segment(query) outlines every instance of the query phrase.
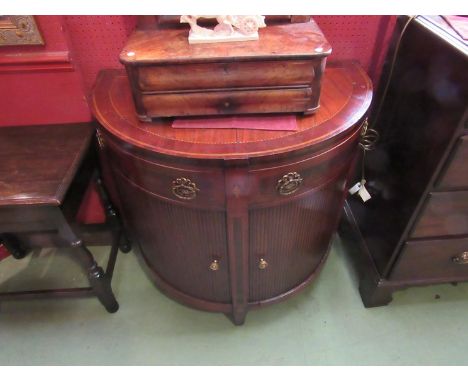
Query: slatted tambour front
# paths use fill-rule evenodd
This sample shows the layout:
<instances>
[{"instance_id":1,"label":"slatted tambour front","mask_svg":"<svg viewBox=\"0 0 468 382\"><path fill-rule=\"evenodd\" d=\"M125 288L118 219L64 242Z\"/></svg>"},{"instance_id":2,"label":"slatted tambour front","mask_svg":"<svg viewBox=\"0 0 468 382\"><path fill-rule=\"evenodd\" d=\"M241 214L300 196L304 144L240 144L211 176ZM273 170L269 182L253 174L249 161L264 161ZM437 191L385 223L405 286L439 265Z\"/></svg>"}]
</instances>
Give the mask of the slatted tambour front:
<instances>
[{"instance_id":1,"label":"slatted tambour front","mask_svg":"<svg viewBox=\"0 0 468 382\"><path fill-rule=\"evenodd\" d=\"M123 199L127 201L124 207L126 220L133 234L138 240L143 253L152 255L145 258L149 266L160 277L181 292L190 296L215 302L230 302L230 294L228 272L228 259L226 250L225 213L186 208L165 202L153 194L137 186L122 174L118 172L117 180ZM215 259L220 267L216 270L211 270L210 266Z\"/></svg>"},{"instance_id":2,"label":"slatted tambour front","mask_svg":"<svg viewBox=\"0 0 468 382\"><path fill-rule=\"evenodd\" d=\"M254 302L266 300L290 291L308 279L322 262L327 251L330 239L329 234L334 228L336 217L341 207L342 190L345 174L341 173L338 183L336 180L326 186L313 190L295 200L274 207L254 209L249 212L250 238L249 281L249 301ZM260 264L261 259L267 262L268 266L262 270Z\"/></svg>"}]
</instances>

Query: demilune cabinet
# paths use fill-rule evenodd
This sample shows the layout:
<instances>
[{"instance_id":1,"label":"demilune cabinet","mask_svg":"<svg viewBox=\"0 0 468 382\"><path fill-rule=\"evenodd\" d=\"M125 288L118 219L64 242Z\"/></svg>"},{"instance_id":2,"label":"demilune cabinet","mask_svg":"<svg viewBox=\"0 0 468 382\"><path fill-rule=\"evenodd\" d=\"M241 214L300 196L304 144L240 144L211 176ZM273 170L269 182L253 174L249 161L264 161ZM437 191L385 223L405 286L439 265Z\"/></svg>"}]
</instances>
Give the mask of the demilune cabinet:
<instances>
[{"instance_id":1,"label":"demilune cabinet","mask_svg":"<svg viewBox=\"0 0 468 382\"><path fill-rule=\"evenodd\" d=\"M297 116L298 131L281 131L221 129L177 129L171 127L171 119L157 119L149 123L139 121L136 115L127 78L123 71L102 71L93 94L94 113L100 124L98 131L104 177L115 202L119 206L128 230L139 247L150 274L158 287L171 297L194 308L225 313L237 324L242 324L249 309L279 301L301 290L313 280L326 260L329 246L337 225L346 192L350 170L356 158L360 129L372 96L372 88L369 79L357 63L347 62L328 66L323 82L320 110L313 116Z\"/></svg>"}]
</instances>

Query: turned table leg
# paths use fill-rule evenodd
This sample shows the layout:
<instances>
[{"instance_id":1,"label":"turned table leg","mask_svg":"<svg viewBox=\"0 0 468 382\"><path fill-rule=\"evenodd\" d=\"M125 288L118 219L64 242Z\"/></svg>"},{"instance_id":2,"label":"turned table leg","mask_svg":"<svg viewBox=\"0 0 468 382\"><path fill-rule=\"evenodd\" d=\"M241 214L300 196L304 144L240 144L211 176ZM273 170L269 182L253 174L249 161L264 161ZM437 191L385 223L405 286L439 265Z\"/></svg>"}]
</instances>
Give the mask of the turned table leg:
<instances>
[{"instance_id":1,"label":"turned table leg","mask_svg":"<svg viewBox=\"0 0 468 382\"><path fill-rule=\"evenodd\" d=\"M97 264L92 254L86 246L85 246L80 239L72 244L72 246L76 252L76 257L79 262L87 273L87 276L91 286L97 297L109 313L115 313L119 308L118 302L116 300L111 287L111 280L104 272L102 268Z\"/></svg>"},{"instance_id":2,"label":"turned table leg","mask_svg":"<svg viewBox=\"0 0 468 382\"><path fill-rule=\"evenodd\" d=\"M119 237L119 241L118 245L121 252L126 253L130 251L132 247L131 242L126 234L121 222L114 207L111 202L108 194L103 184L102 179L98 172L97 172L95 176L95 180L99 196L104 208L107 220L115 237Z\"/></svg>"}]
</instances>

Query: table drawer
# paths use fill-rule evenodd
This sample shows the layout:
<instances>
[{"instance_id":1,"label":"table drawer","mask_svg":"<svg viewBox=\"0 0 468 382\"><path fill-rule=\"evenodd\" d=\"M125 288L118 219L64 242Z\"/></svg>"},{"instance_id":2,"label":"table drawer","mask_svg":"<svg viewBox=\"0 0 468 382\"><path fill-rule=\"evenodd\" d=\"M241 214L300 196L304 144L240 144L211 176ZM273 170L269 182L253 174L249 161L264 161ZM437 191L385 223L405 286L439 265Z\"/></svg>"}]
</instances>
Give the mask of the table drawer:
<instances>
[{"instance_id":1,"label":"table drawer","mask_svg":"<svg viewBox=\"0 0 468 382\"><path fill-rule=\"evenodd\" d=\"M428 241L410 241L406 243L390 275L390 280L394 281L437 280L441 281L457 280L468 279L468 238L462 238L460 239L432 240Z\"/></svg>"},{"instance_id":2,"label":"table drawer","mask_svg":"<svg viewBox=\"0 0 468 382\"><path fill-rule=\"evenodd\" d=\"M157 117L165 117L189 115L211 115L257 113L276 112L302 112L310 107L312 100L312 90L309 86L304 88L287 89L245 90L194 92L169 93L153 94L144 94L141 96L143 108L148 116L152 118Z\"/></svg>"},{"instance_id":3,"label":"table drawer","mask_svg":"<svg viewBox=\"0 0 468 382\"><path fill-rule=\"evenodd\" d=\"M459 139L453 151L453 154L449 160L446 168L436 186L443 189L462 188L468 189L468 134Z\"/></svg>"},{"instance_id":4,"label":"table drawer","mask_svg":"<svg viewBox=\"0 0 468 382\"><path fill-rule=\"evenodd\" d=\"M233 62L211 63L143 66L138 69L138 86L142 91L184 90L215 89L249 87L294 86L311 84L315 74L314 65L320 65L321 60L309 61L282 60L284 61Z\"/></svg>"},{"instance_id":5,"label":"table drawer","mask_svg":"<svg viewBox=\"0 0 468 382\"><path fill-rule=\"evenodd\" d=\"M184 204L189 207L212 209L224 209L225 205L224 176L222 169L216 168L188 166L184 167L172 166L166 163L147 160L121 150L113 146L109 151L109 158L114 170L144 190L165 200L175 201Z\"/></svg>"},{"instance_id":6,"label":"table drawer","mask_svg":"<svg viewBox=\"0 0 468 382\"><path fill-rule=\"evenodd\" d=\"M444 236L457 235L468 235L468 191L454 191L452 192L441 192L431 193L428 198L422 213L413 230L409 237L413 238L418 238Z\"/></svg>"}]
</instances>

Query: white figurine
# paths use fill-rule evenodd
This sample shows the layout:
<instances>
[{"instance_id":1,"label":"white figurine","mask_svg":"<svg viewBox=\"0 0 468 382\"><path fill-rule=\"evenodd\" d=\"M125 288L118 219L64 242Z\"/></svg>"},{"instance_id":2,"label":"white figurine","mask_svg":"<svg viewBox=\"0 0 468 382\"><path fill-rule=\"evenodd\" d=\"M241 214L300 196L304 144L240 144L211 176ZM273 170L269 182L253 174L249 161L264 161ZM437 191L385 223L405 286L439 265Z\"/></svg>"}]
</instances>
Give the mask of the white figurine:
<instances>
[{"instance_id":1,"label":"white figurine","mask_svg":"<svg viewBox=\"0 0 468 382\"><path fill-rule=\"evenodd\" d=\"M224 42L241 41L258 40L258 29L262 27L266 27L264 20L265 16L255 15L240 16L224 15L209 16L205 15L182 15L180 19L180 23L189 23L191 27L189 34L189 44ZM212 29L201 27L196 23L199 18L216 18L218 24Z\"/></svg>"}]
</instances>

